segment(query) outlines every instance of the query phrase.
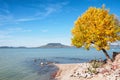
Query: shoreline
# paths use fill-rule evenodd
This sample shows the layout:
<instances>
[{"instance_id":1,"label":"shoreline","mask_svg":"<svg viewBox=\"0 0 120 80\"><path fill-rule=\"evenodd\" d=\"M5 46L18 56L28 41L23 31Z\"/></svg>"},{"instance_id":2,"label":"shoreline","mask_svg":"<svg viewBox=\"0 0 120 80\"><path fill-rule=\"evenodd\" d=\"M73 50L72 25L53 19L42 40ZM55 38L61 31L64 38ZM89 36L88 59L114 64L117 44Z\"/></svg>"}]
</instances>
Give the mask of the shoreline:
<instances>
[{"instance_id":1,"label":"shoreline","mask_svg":"<svg viewBox=\"0 0 120 80\"><path fill-rule=\"evenodd\" d=\"M62 63L55 63L47 60L43 60L43 62L41 59L39 60L38 59L38 64L42 64L40 65L44 68L47 67L47 69L51 69L50 68L52 69L48 71L52 71L50 75L50 79L48 80L120 80L120 54L116 55L118 56L113 57L114 61L110 63L111 62L106 61L108 62L105 61L105 62L101 60L93 60L89 62L77 63L66 63L68 64L64 63L66 64ZM36 60L33 62L37 62ZM55 67L57 68L52 68ZM39 62L40 61L41 61L40 63Z\"/></svg>"},{"instance_id":2,"label":"shoreline","mask_svg":"<svg viewBox=\"0 0 120 80\"><path fill-rule=\"evenodd\" d=\"M110 65L108 64L106 64L102 67L98 68L99 72L98 74L90 74L92 75L88 74L87 77L84 76L88 73L84 73L84 72L90 65L90 63L81 63L67 64L53 64L58 67L59 70L57 71L54 77L54 80L120 80L120 62L118 63L114 62ZM81 76L82 74L82 78Z\"/></svg>"},{"instance_id":3,"label":"shoreline","mask_svg":"<svg viewBox=\"0 0 120 80\"><path fill-rule=\"evenodd\" d=\"M55 67L56 65L59 69L57 72L56 77L55 75L55 80L80 80L82 79L75 77L77 78L72 78L71 76L78 68L79 67L82 65L85 65L89 63L72 63L70 64L55 64ZM85 80L86 80L86 79L85 78Z\"/></svg>"},{"instance_id":4,"label":"shoreline","mask_svg":"<svg viewBox=\"0 0 120 80\"><path fill-rule=\"evenodd\" d=\"M50 80L63 80L60 78L64 76L61 76L66 74L66 72L68 72L70 68L72 70L76 68L74 67L77 67L79 63L76 63L72 64L74 63L66 64L58 64L54 63L56 64L52 64L58 68L58 70L56 70L49 76L51 76ZM66 78L65 80L67 80ZM67 73L67 75L68 75L68 74Z\"/></svg>"}]
</instances>

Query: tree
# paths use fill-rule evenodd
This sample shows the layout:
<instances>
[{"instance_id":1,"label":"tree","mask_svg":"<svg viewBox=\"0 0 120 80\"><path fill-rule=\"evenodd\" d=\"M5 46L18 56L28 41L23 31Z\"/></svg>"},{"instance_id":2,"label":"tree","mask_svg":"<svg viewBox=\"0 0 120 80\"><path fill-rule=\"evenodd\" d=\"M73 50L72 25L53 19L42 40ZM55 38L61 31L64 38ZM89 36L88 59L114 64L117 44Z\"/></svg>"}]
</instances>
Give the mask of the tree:
<instances>
[{"instance_id":1,"label":"tree","mask_svg":"<svg viewBox=\"0 0 120 80\"><path fill-rule=\"evenodd\" d=\"M89 9L78 18L74 24L74 26L72 30L72 36L73 34L72 41L72 45L73 45L79 48L80 47L84 46L88 51L90 47L92 44L94 48L95 47L98 50L102 50L104 53L107 59L107 60L111 60L111 59L106 50L108 50L110 46L110 43L120 40L120 27L118 23L118 21L113 14L110 14L109 11L104 8L105 7L100 8L90 7Z\"/></svg>"}]
</instances>

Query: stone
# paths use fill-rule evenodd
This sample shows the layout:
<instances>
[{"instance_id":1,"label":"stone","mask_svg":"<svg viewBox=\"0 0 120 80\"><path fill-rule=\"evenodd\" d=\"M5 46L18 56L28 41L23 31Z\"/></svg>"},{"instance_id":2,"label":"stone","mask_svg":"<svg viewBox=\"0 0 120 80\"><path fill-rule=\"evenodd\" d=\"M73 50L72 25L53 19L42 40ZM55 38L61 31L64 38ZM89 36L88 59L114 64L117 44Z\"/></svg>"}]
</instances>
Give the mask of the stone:
<instances>
[{"instance_id":1,"label":"stone","mask_svg":"<svg viewBox=\"0 0 120 80\"><path fill-rule=\"evenodd\" d=\"M113 57L113 62L115 60L116 56L120 54L120 52L113 52L112 59Z\"/></svg>"},{"instance_id":2,"label":"stone","mask_svg":"<svg viewBox=\"0 0 120 80\"><path fill-rule=\"evenodd\" d=\"M92 74L88 73L86 73L87 78L91 78L92 76Z\"/></svg>"},{"instance_id":3,"label":"stone","mask_svg":"<svg viewBox=\"0 0 120 80\"><path fill-rule=\"evenodd\" d=\"M104 76L104 75L100 73L99 75L98 73L98 77L103 78Z\"/></svg>"},{"instance_id":4,"label":"stone","mask_svg":"<svg viewBox=\"0 0 120 80\"><path fill-rule=\"evenodd\" d=\"M120 80L120 77L117 77L116 80Z\"/></svg>"},{"instance_id":5,"label":"stone","mask_svg":"<svg viewBox=\"0 0 120 80\"><path fill-rule=\"evenodd\" d=\"M73 75L73 74L69 76L71 77L75 76Z\"/></svg>"},{"instance_id":6,"label":"stone","mask_svg":"<svg viewBox=\"0 0 120 80\"><path fill-rule=\"evenodd\" d=\"M81 74L81 78L82 77L86 78L88 76L85 74Z\"/></svg>"},{"instance_id":7,"label":"stone","mask_svg":"<svg viewBox=\"0 0 120 80\"><path fill-rule=\"evenodd\" d=\"M112 65L109 65L109 64L105 66L105 70L106 68L109 72L112 68Z\"/></svg>"},{"instance_id":8,"label":"stone","mask_svg":"<svg viewBox=\"0 0 120 80\"><path fill-rule=\"evenodd\" d=\"M112 69L114 70L118 69L118 65L117 64L113 64L115 65L112 65Z\"/></svg>"}]
</instances>

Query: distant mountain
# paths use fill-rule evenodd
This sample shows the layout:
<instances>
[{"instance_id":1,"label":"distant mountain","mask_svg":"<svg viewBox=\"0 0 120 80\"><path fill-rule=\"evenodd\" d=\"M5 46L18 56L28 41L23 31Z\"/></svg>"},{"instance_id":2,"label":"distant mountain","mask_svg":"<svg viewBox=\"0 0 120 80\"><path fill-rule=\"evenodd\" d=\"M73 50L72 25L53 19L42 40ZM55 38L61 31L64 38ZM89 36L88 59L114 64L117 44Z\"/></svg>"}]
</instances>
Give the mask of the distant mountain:
<instances>
[{"instance_id":1,"label":"distant mountain","mask_svg":"<svg viewBox=\"0 0 120 80\"><path fill-rule=\"evenodd\" d=\"M23 46L19 47L14 47L4 46L0 46L0 48L28 48Z\"/></svg>"},{"instance_id":2,"label":"distant mountain","mask_svg":"<svg viewBox=\"0 0 120 80\"><path fill-rule=\"evenodd\" d=\"M48 44L38 47L27 47L21 46L17 47L9 46L0 46L0 48L11 48L9 49L16 48L75 48L77 47L65 45L60 43L48 43ZM110 47L111 48L120 48L120 44L116 45L111 44Z\"/></svg>"},{"instance_id":3,"label":"distant mountain","mask_svg":"<svg viewBox=\"0 0 120 80\"><path fill-rule=\"evenodd\" d=\"M48 43L48 44L38 47L41 48L73 48L70 46L64 45L60 43Z\"/></svg>"},{"instance_id":4,"label":"distant mountain","mask_svg":"<svg viewBox=\"0 0 120 80\"><path fill-rule=\"evenodd\" d=\"M12 48L14 47L4 46L0 46L0 48Z\"/></svg>"},{"instance_id":5,"label":"distant mountain","mask_svg":"<svg viewBox=\"0 0 120 80\"><path fill-rule=\"evenodd\" d=\"M74 48L71 46L64 45L60 43L48 43L48 44L38 47L23 47L25 46L16 47L4 46L0 46L0 48Z\"/></svg>"}]
</instances>

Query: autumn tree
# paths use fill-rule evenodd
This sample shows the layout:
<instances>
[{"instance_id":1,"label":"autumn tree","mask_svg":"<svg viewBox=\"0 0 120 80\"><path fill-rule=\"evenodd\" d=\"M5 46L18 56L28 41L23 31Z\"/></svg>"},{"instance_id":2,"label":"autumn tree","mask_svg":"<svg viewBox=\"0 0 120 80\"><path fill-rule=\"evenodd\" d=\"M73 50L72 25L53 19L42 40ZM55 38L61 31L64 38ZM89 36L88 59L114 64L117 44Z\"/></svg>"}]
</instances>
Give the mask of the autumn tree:
<instances>
[{"instance_id":1,"label":"autumn tree","mask_svg":"<svg viewBox=\"0 0 120 80\"><path fill-rule=\"evenodd\" d=\"M74 26L72 30L72 36L73 34L72 41L72 45L73 45L79 48L80 47L84 46L88 51L90 47L90 45L94 45L92 46L94 47L98 50L102 50L104 53L107 59L107 60L111 60L111 59L106 50L108 50L110 47L110 43L120 40L120 27L118 23L118 21L113 14L110 14L109 11L104 8L105 7L99 8L91 7L84 13L75 21Z\"/></svg>"}]
</instances>

